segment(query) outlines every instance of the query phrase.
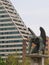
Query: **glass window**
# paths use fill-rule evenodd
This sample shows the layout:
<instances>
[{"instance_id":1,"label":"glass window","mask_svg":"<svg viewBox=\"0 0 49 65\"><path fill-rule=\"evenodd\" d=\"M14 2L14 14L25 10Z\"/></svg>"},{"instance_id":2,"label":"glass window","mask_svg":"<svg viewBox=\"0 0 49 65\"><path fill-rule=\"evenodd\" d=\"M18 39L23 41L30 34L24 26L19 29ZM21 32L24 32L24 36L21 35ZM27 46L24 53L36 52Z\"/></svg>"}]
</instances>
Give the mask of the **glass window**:
<instances>
[{"instance_id":1,"label":"glass window","mask_svg":"<svg viewBox=\"0 0 49 65\"><path fill-rule=\"evenodd\" d=\"M16 31L14 32L0 32L0 34L19 34L18 30L16 33Z\"/></svg>"},{"instance_id":2,"label":"glass window","mask_svg":"<svg viewBox=\"0 0 49 65\"><path fill-rule=\"evenodd\" d=\"M1 15L0 17L3 17L1 18L5 17L9 17L9 15Z\"/></svg>"},{"instance_id":3,"label":"glass window","mask_svg":"<svg viewBox=\"0 0 49 65\"><path fill-rule=\"evenodd\" d=\"M0 39L5 39L5 37L0 37Z\"/></svg>"},{"instance_id":4,"label":"glass window","mask_svg":"<svg viewBox=\"0 0 49 65\"><path fill-rule=\"evenodd\" d=\"M21 36L7 36L9 37L5 37L8 38L21 38Z\"/></svg>"},{"instance_id":5,"label":"glass window","mask_svg":"<svg viewBox=\"0 0 49 65\"><path fill-rule=\"evenodd\" d=\"M15 27L9 28L11 27L7 28L0 28L0 30L12 30L17 29Z\"/></svg>"},{"instance_id":6,"label":"glass window","mask_svg":"<svg viewBox=\"0 0 49 65\"><path fill-rule=\"evenodd\" d=\"M0 11L0 14L5 13L7 12L5 11Z\"/></svg>"},{"instance_id":7,"label":"glass window","mask_svg":"<svg viewBox=\"0 0 49 65\"><path fill-rule=\"evenodd\" d=\"M0 37L0 39L4 39L7 38L5 39L12 38L23 38L20 36L7 36L5 37Z\"/></svg>"},{"instance_id":8,"label":"glass window","mask_svg":"<svg viewBox=\"0 0 49 65\"><path fill-rule=\"evenodd\" d=\"M10 19L4 19L0 20L0 22L9 22L13 20Z\"/></svg>"},{"instance_id":9,"label":"glass window","mask_svg":"<svg viewBox=\"0 0 49 65\"><path fill-rule=\"evenodd\" d=\"M22 24L16 23L16 25L21 26L25 26Z\"/></svg>"},{"instance_id":10,"label":"glass window","mask_svg":"<svg viewBox=\"0 0 49 65\"><path fill-rule=\"evenodd\" d=\"M0 43L9 43L18 42L16 43L20 42L23 42L23 40L10 40L8 41L0 41Z\"/></svg>"},{"instance_id":11,"label":"glass window","mask_svg":"<svg viewBox=\"0 0 49 65\"><path fill-rule=\"evenodd\" d=\"M1 5L0 9L4 9Z\"/></svg>"},{"instance_id":12,"label":"glass window","mask_svg":"<svg viewBox=\"0 0 49 65\"><path fill-rule=\"evenodd\" d=\"M22 53L17 53L18 55L22 55Z\"/></svg>"},{"instance_id":13,"label":"glass window","mask_svg":"<svg viewBox=\"0 0 49 65\"><path fill-rule=\"evenodd\" d=\"M7 2L9 3L10 2L6 0L2 0L2 1Z\"/></svg>"},{"instance_id":14,"label":"glass window","mask_svg":"<svg viewBox=\"0 0 49 65\"><path fill-rule=\"evenodd\" d=\"M8 26L15 25L13 23L10 23L6 24L0 24L0 26Z\"/></svg>"},{"instance_id":15,"label":"glass window","mask_svg":"<svg viewBox=\"0 0 49 65\"><path fill-rule=\"evenodd\" d=\"M0 54L0 56L5 56L5 54Z\"/></svg>"},{"instance_id":16,"label":"glass window","mask_svg":"<svg viewBox=\"0 0 49 65\"><path fill-rule=\"evenodd\" d=\"M0 48L5 47L19 47L23 45L21 44L19 45L0 45Z\"/></svg>"},{"instance_id":17,"label":"glass window","mask_svg":"<svg viewBox=\"0 0 49 65\"><path fill-rule=\"evenodd\" d=\"M7 11L10 13L14 14L14 13L13 9L12 11Z\"/></svg>"},{"instance_id":18,"label":"glass window","mask_svg":"<svg viewBox=\"0 0 49 65\"><path fill-rule=\"evenodd\" d=\"M17 49L17 51L22 51L24 49Z\"/></svg>"},{"instance_id":19,"label":"glass window","mask_svg":"<svg viewBox=\"0 0 49 65\"><path fill-rule=\"evenodd\" d=\"M13 52L11 51L16 51L16 49L7 49L5 50L0 50L0 52L11 52L9 51Z\"/></svg>"}]
</instances>

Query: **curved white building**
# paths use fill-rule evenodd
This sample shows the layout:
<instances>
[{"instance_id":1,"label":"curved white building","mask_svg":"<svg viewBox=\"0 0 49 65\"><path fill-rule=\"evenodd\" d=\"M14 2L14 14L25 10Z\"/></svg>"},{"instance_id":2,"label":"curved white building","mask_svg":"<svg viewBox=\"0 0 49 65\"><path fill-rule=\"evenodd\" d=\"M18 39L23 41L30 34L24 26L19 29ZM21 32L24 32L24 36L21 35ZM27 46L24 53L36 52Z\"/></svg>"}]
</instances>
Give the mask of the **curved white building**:
<instances>
[{"instance_id":1,"label":"curved white building","mask_svg":"<svg viewBox=\"0 0 49 65\"><path fill-rule=\"evenodd\" d=\"M11 54L16 52L17 49L18 52L17 53L19 54L22 59L22 56L23 44L23 40L26 40L27 42L25 43L28 43L28 41L29 32L26 26L21 18L17 12L14 8L12 4L9 0L0 0L0 55L4 60L6 58L8 54Z\"/></svg>"}]
</instances>

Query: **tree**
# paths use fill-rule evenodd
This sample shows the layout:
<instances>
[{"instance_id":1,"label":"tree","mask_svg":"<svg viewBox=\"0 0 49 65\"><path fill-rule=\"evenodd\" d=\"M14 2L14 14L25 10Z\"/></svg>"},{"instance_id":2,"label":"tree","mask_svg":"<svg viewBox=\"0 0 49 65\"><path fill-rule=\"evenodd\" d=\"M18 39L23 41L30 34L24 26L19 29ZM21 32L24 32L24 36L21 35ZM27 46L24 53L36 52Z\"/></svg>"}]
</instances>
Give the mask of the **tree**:
<instances>
[{"instance_id":1,"label":"tree","mask_svg":"<svg viewBox=\"0 0 49 65\"><path fill-rule=\"evenodd\" d=\"M45 65L49 65L49 58L46 58L45 61Z\"/></svg>"},{"instance_id":2,"label":"tree","mask_svg":"<svg viewBox=\"0 0 49 65\"><path fill-rule=\"evenodd\" d=\"M5 63L1 57L0 58L0 65L6 65L6 61Z\"/></svg>"},{"instance_id":3,"label":"tree","mask_svg":"<svg viewBox=\"0 0 49 65\"><path fill-rule=\"evenodd\" d=\"M45 65L48 65L49 63L49 58L45 58ZM45 54L46 55L48 55L48 51L46 49Z\"/></svg>"},{"instance_id":4,"label":"tree","mask_svg":"<svg viewBox=\"0 0 49 65\"><path fill-rule=\"evenodd\" d=\"M12 55L8 55L8 57L6 61L6 64L9 65L18 65L19 64L18 59L15 55L14 57L14 54L10 54Z\"/></svg>"},{"instance_id":5,"label":"tree","mask_svg":"<svg viewBox=\"0 0 49 65\"><path fill-rule=\"evenodd\" d=\"M25 57L25 59L23 63L23 65L30 65L30 58L29 57Z\"/></svg>"}]
</instances>

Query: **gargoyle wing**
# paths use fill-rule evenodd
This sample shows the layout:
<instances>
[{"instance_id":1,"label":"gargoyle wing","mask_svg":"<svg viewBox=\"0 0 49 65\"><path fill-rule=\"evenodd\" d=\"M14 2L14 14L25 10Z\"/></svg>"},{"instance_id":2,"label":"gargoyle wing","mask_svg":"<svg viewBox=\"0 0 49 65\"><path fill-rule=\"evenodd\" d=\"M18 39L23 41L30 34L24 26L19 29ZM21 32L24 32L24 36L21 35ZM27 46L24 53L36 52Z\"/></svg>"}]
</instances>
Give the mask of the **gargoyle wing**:
<instances>
[{"instance_id":1,"label":"gargoyle wing","mask_svg":"<svg viewBox=\"0 0 49 65\"><path fill-rule=\"evenodd\" d=\"M28 29L31 33L32 36L37 37L33 31L29 28Z\"/></svg>"},{"instance_id":2,"label":"gargoyle wing","mask_svg":"<svg viewBox=\"0 0 49 65\"><path fill-rule=\"evenodd\" d=\"M40 33L41 31L40 36L43 40L44 45L46 46L46 35L45 31L41 26L40 29Z\"/></svg>"}]
</instances>

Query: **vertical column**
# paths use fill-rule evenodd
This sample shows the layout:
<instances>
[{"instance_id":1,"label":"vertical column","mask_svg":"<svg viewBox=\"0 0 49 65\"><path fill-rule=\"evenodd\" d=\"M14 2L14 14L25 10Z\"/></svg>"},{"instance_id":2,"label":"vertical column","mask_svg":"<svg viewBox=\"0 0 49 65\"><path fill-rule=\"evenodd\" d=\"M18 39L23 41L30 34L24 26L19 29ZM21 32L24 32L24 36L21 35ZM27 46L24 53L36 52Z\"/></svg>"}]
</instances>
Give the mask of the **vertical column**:
<instances>
[{"instance_id":1,"label":"vertical column","mask_svg":"<svg viewBox=\"0 0 49 65\"><path fill-rule=\"evenodd\" d=\"M44 57L40 58L36 58L35 60L35 58L31 59L31 65L44 65Z\"/></svg>"},{"instance_id":2,"label":"vertical column","mask_svg":"<svg viewBox=\"0 0 49 65\"><path fill-rule=\"evenodd\" d=\"M39 62L39 58L35 58L31 59L31 65L40 65Z\"/></svg>"},{"instance_id":3,"label":"vertical column","mask_svg":"<svg viewBox=\"0 0 49 65\"><path fill-rule=\"evenodd\" d=\"M24 65L26 54L26 40L23 40L23 64L21 65Z\"/></svg>"},{"instance_id":4,"label":"vertical column","mask_svg":"<svg viewBox=\"0 0 49 65\"><path fill-rule=\"evenodd\" d=\"M44 65L44 57L42 57L41 62L42 60L41 65Z\"/></svg>"}]
</instances>

